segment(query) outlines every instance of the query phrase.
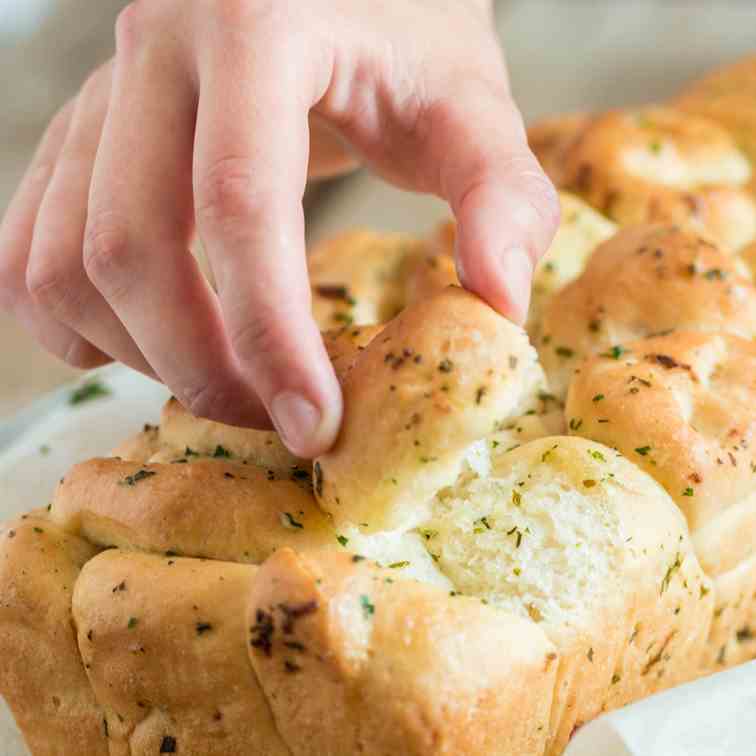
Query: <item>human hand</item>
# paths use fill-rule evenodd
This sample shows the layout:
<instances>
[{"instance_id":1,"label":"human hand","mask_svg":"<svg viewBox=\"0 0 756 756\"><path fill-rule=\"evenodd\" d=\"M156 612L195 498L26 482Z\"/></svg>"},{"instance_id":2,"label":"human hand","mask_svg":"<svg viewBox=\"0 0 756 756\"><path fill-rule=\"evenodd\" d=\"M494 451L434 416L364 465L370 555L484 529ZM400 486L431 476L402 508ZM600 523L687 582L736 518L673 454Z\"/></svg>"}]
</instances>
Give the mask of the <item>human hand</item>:
<instances>
[{"instance_id":1,"label":"human hand","mask_svg":"<svg viewBox=\"0 0 756 756\"><path fill-rule=\"evenodd\" d=\"M313 457L332 444L341 420L341 392L311 314L301 199L308 174L334 173L354 162L333 134L341 136L362 160L394 184L447 198L458 221L457 265L462 283L516 321L525 319L533 265L548 247L559 217L555 193L528 148L521 118L512 100L487 1L389 0L379 5L342 0L136 0L119 16L115 60L98 70L52 122L5 217L0 232L0 301L51 351L76 366L91 367L114 358L164 382L193 413L228 423L265 427L270 418L294 453ZM188 250L196 231L201 237L214 272L218 294L211 289Z\"/></svg>"}]
</instances>

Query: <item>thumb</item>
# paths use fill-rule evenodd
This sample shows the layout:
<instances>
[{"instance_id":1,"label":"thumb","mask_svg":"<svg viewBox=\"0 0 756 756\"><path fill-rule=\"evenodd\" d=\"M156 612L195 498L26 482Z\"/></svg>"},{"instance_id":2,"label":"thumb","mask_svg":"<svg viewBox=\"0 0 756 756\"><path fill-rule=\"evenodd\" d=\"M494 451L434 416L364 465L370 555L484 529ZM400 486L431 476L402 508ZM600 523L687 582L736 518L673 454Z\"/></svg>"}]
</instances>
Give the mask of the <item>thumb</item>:
<instances>
[{"instance_id":1,"label":"thumb","mask_svg":"<svg viewBox=\"0 0 756 756\"><path fill-rule=\"evenodd\" d=\"M498 94L488 87L482 87L476 92L472 87L462 98L437 104L430 112L428 149L424 158L437 165L439 192L451 205L458 223L456 258L459 278L465 288L475 292L496 309L522 325L527 315L534 266L548 249L559 223L559 203L556 191L529 148L521 115L508 93Z\"/></svg>"}]
</instances>

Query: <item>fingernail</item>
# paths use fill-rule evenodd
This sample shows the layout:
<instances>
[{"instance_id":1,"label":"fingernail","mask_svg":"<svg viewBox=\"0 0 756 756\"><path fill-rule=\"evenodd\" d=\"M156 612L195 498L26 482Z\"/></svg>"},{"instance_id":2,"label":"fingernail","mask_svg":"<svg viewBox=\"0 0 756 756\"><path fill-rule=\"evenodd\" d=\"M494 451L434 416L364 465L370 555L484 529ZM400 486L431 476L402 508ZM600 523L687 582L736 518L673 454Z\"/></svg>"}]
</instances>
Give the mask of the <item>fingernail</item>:
<instances>
[{"instance_id":1,"label":"fingernail","mask_svg":"<svg viewBox=\"0 0 756 756\"><path fill-rule=\"evenodd\" d=\"M270 406L273 423L286 446L296 454L306 456L307 450L312 444L313 440L319 429L321 421L321 412L308 400L299 394L289 391L284 391L275 396Z\"/></svg>"},{"instance_id":2,"label":"fingernail","mask_svg":"<svg viewBox=\"0 0 756 756\"><path fill-rule=\"evenodd\" d=\"M500 259L500 267L502 271L502 278L510 308L510 317L517 323L521 325L525 322L529 305L533 271L533 265L528 251L519 245L506 250Z\"/></svg>"}]
</instances>

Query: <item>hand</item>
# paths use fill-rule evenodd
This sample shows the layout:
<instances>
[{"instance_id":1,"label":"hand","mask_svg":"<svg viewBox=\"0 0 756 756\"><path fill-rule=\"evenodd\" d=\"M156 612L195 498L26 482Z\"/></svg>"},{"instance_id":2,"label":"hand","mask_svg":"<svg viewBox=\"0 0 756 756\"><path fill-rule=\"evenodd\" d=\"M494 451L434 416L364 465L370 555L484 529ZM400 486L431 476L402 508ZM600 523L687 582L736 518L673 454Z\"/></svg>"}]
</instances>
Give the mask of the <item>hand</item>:
<instances>
[{"instance_id":1,"label":"hand","mask_svg":"<svg viewBox=\"0 0 756 756\"><path fill-rule=\"evenodd\" d=\"M114 358L164 382L193 413L228 423L265 427L270 418L291 450L303 456L317 455L334 441L341 419L341 392L311 314L301 201L308 173L338 172L353 162L338 140L342 137L367 164L397 185L447 198L459 223L457 263L462 283L520 322L526 313L533 266L550 242L559 218L555 193L529 149L484 0L387 0L379 4L344 0L136 0L123 11L116 26L116 58L93 75L80 92L53 120L0 228L0 298L49 350L75 365L89 368ZM218 284L212 292L188 251L197 227Z\"/></svg>"}]
</instances>

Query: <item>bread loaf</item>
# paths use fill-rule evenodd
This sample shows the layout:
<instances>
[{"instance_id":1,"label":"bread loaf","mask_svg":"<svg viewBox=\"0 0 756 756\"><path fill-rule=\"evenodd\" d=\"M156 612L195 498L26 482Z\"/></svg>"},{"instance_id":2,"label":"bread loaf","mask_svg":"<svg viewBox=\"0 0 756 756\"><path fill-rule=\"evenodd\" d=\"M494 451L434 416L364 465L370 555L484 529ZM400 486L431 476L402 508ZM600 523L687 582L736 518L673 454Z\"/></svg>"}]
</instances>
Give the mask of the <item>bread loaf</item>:
<instances>
[{"instance_id":1,"label":"bread loaf","mask_svg":"<svg viewBox=\"0 0 756 756\"><path fill-rule=\"evenodd\" d=\"M555 118L530 130L531 143L553 178L577 194L563 193L561 229L535 274L535 291L526 333L456 284L454 222L446 222L424 239L358 231L318 245L310 257L314 312L344 394L344 423L334 448L311 463L292 456L274 432L237 428L193 417L174 398L165 405L159 427L149 426L105 457L79 463L62 478L49 507L0 527L0 686L34 756L147 756L164 753L204 756L394 756L559 756L578 727L607 710L756 656L756 308L751 247L738 250L756 234L751 164L751 60L695 85L672 106Z\"/></svg>"}]
</instances>

